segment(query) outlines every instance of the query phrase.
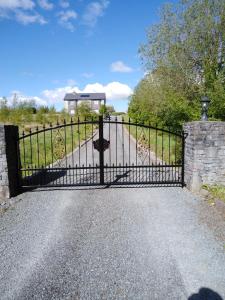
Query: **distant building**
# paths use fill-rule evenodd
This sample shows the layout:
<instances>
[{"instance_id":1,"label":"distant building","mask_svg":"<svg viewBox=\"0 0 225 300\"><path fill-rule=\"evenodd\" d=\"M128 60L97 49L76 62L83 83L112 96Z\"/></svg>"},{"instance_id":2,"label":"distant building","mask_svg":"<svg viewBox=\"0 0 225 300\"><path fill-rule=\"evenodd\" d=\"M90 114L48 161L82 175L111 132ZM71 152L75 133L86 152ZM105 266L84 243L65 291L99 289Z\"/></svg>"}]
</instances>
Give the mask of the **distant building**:
<instances>
[{"instance_id":1,"label":"distant building","mask_svg":"<svg viewBox=\"0 0 225 300\"><path fill-rule=\"evenodd\" d=\"M89 105L90 105L91 110L98 112L102 104L106 105L106 97L105 93L77 93L73 92L75 93L67 93L64 98L65 105L65 109L69 114L74 115L77 109L78 105L82 103L86 103Z\"/></svg>"}]
</instances>

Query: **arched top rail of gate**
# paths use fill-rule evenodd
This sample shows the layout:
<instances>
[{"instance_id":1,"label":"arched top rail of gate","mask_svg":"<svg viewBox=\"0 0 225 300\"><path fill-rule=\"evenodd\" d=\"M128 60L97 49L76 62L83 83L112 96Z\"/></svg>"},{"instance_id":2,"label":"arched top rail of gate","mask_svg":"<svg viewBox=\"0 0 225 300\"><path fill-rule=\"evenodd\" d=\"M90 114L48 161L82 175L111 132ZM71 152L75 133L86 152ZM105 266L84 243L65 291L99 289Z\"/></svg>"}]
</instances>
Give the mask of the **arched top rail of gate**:
<instances>
[{"instance_id":1,"label":"arched top rail of gate","mask_svg":"<svg viewBox=\"0 0 225 300\"><path fill-rule=\"evenodd\" d=\"M183 133L184 134L182 130L178 131L171 131L170 129L166 129L159 127L151 125L151 123L147 124L140 123L136 121L134 123L133 121L131 122L127 121L129 122L122 120L120 121L116 119L114 120L104 120L104 123L109 124L113 124L133 126L142 127L142 128L151 129L163 132L165 133L174 135L179 137L183 137Z\"/></svg>"},{"instance_id":2,"label":"arched top rail of gate","mask_svg":"<svg viewBox=\"0 0 225 300\"><path fill-rule=\"evenodd\" d=\"M79 121L79 120L75 122L74 121L70 122L67 122L64 120L63 124L57 124L55 125L49 124L48 127L45 125L39 127L38 125L33 131L30 129L28 134L25 134L24 131L22 133L19 138L19 140L27 138L37 134L39 134L53 130L56 130L61 129L66 127L82 125L98 125L99 123L99 121L94 119L93 120Z\"/></svg>"},{"instance_id":3,"label":"arched top rail of gate","mask_svg":"<svg viewBox=\"0 0 225 300\"><path fill-rule=\"evenodd\" d=\"M38 127L38 126L32 131L30 128L29 133L25 134L24 131L22 133L19 138L19 140L27 138L32 136L36 134L41 134L41 133L59 129L66 127L72 126L93 125L99 125L99 122L102 120L103 124L112 124L132 126L136 126L140 128L143 128L155 130L159 132L163 132L169 134L182 138L184 136L184 132L182 131L172 131L169 129L161 128L156 125L154 126L150 124L152 123L146 124L145 124L135 121L135 122L128 120L130 121L119 120L115 117L116 118L112 120L102 119L99 116L99 119L83 120L82 121L78 119L77 121L72 120L72 118L70 122L66 122L65 119L62 124L59 124L59 123L55 125L49 124L49 126L43 125L42 128Z\"/></svg>"}]
</instances>

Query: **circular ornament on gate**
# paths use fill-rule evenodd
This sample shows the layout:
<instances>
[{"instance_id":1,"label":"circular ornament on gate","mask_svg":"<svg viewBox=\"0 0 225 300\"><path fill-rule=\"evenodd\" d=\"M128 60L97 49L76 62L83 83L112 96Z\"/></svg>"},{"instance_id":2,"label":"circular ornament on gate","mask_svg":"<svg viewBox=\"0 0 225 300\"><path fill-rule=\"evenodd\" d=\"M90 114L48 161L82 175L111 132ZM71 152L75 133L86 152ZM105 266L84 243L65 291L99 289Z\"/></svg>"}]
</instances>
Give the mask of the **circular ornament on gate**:
<instances>
[{"instance_id":1,"label":"circular ornament on gate","mask_svg":"<svg viewBox=\"0 0 225 300\"><path fill-rule=\"evenodd\" d=\"M109 147L110 143L111 142L105 139L103 139L103 149L101 150L106 151ZM99 139L95 141L93 141L94 149L95 149L100 152L100 139Z\"/></svg>"}]
</instances>

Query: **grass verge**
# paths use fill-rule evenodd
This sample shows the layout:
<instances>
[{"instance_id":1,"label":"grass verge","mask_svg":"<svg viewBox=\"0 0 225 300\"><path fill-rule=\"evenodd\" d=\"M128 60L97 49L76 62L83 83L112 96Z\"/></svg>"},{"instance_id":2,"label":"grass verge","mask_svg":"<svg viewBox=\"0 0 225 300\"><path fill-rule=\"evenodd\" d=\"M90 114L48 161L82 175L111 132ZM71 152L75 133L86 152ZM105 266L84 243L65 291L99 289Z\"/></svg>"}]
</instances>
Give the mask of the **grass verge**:
<instances>
[{"instance_id":1,"label":"grass verge","mask_svg":"<svg viewBox=\"0 0 225 300\"><path fill-rule=\"evenodd\" d=\"M130 133L134 138L134 139L138 140L138 144L140 144L151 151L154 152L158 159L162 160L168 164L180 164L182 160L182 137L163 131L159 129L149 128L145 128L138 126L134 125L130 125L130 126L126 124L125 126ZM124 116L124 122L128 122L129 120L128 116ZM131 123L133 122L131 119Z\"/></svg>"},{"instance_id":2,"label":"grass verge","mask_svg":"<svg viewBox=\"0 0 225 300\"><path fill-rule=\"evenodd\" d=\"M225 203L225 186L219 185L203 185L203 189L207 190L209 192L211 197L212 197L211 200L215 199L219 199Z\"/></svg>"}]
</instances>

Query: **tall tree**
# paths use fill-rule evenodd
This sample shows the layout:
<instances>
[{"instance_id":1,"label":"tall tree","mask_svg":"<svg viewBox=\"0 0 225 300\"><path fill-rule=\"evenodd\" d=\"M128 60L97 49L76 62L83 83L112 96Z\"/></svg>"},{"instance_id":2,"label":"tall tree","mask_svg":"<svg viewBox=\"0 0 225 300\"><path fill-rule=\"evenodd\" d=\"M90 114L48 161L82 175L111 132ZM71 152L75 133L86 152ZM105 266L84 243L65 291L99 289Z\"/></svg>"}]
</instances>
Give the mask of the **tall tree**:
<instances>
[{"instance_id":1,"label":"tall tree","mask_svg":"<svg viewBox=\"0 0 225 300\"><path fill-rule=\"evenodd\" d=\"M182 0L177 4L167 4L162 8L160 22L149 28L147 35L147 42L140 49L141 58L149 75L146 77L153 76L155 82L153 86L161 90L161 95L160 104L163 100L165 107L171 108L172 103L171 96L179 103L178 108L188 106L189 112L189 120L197 116L198 104L201 95L208 94L212 101L210 112L212 118L217 118L225 120L225 29L225 1L217 0ZM148 97L152 99L152 94L153 87ZM140 83L138 89L142 88Z\"/></svg>"}]
</instances>

